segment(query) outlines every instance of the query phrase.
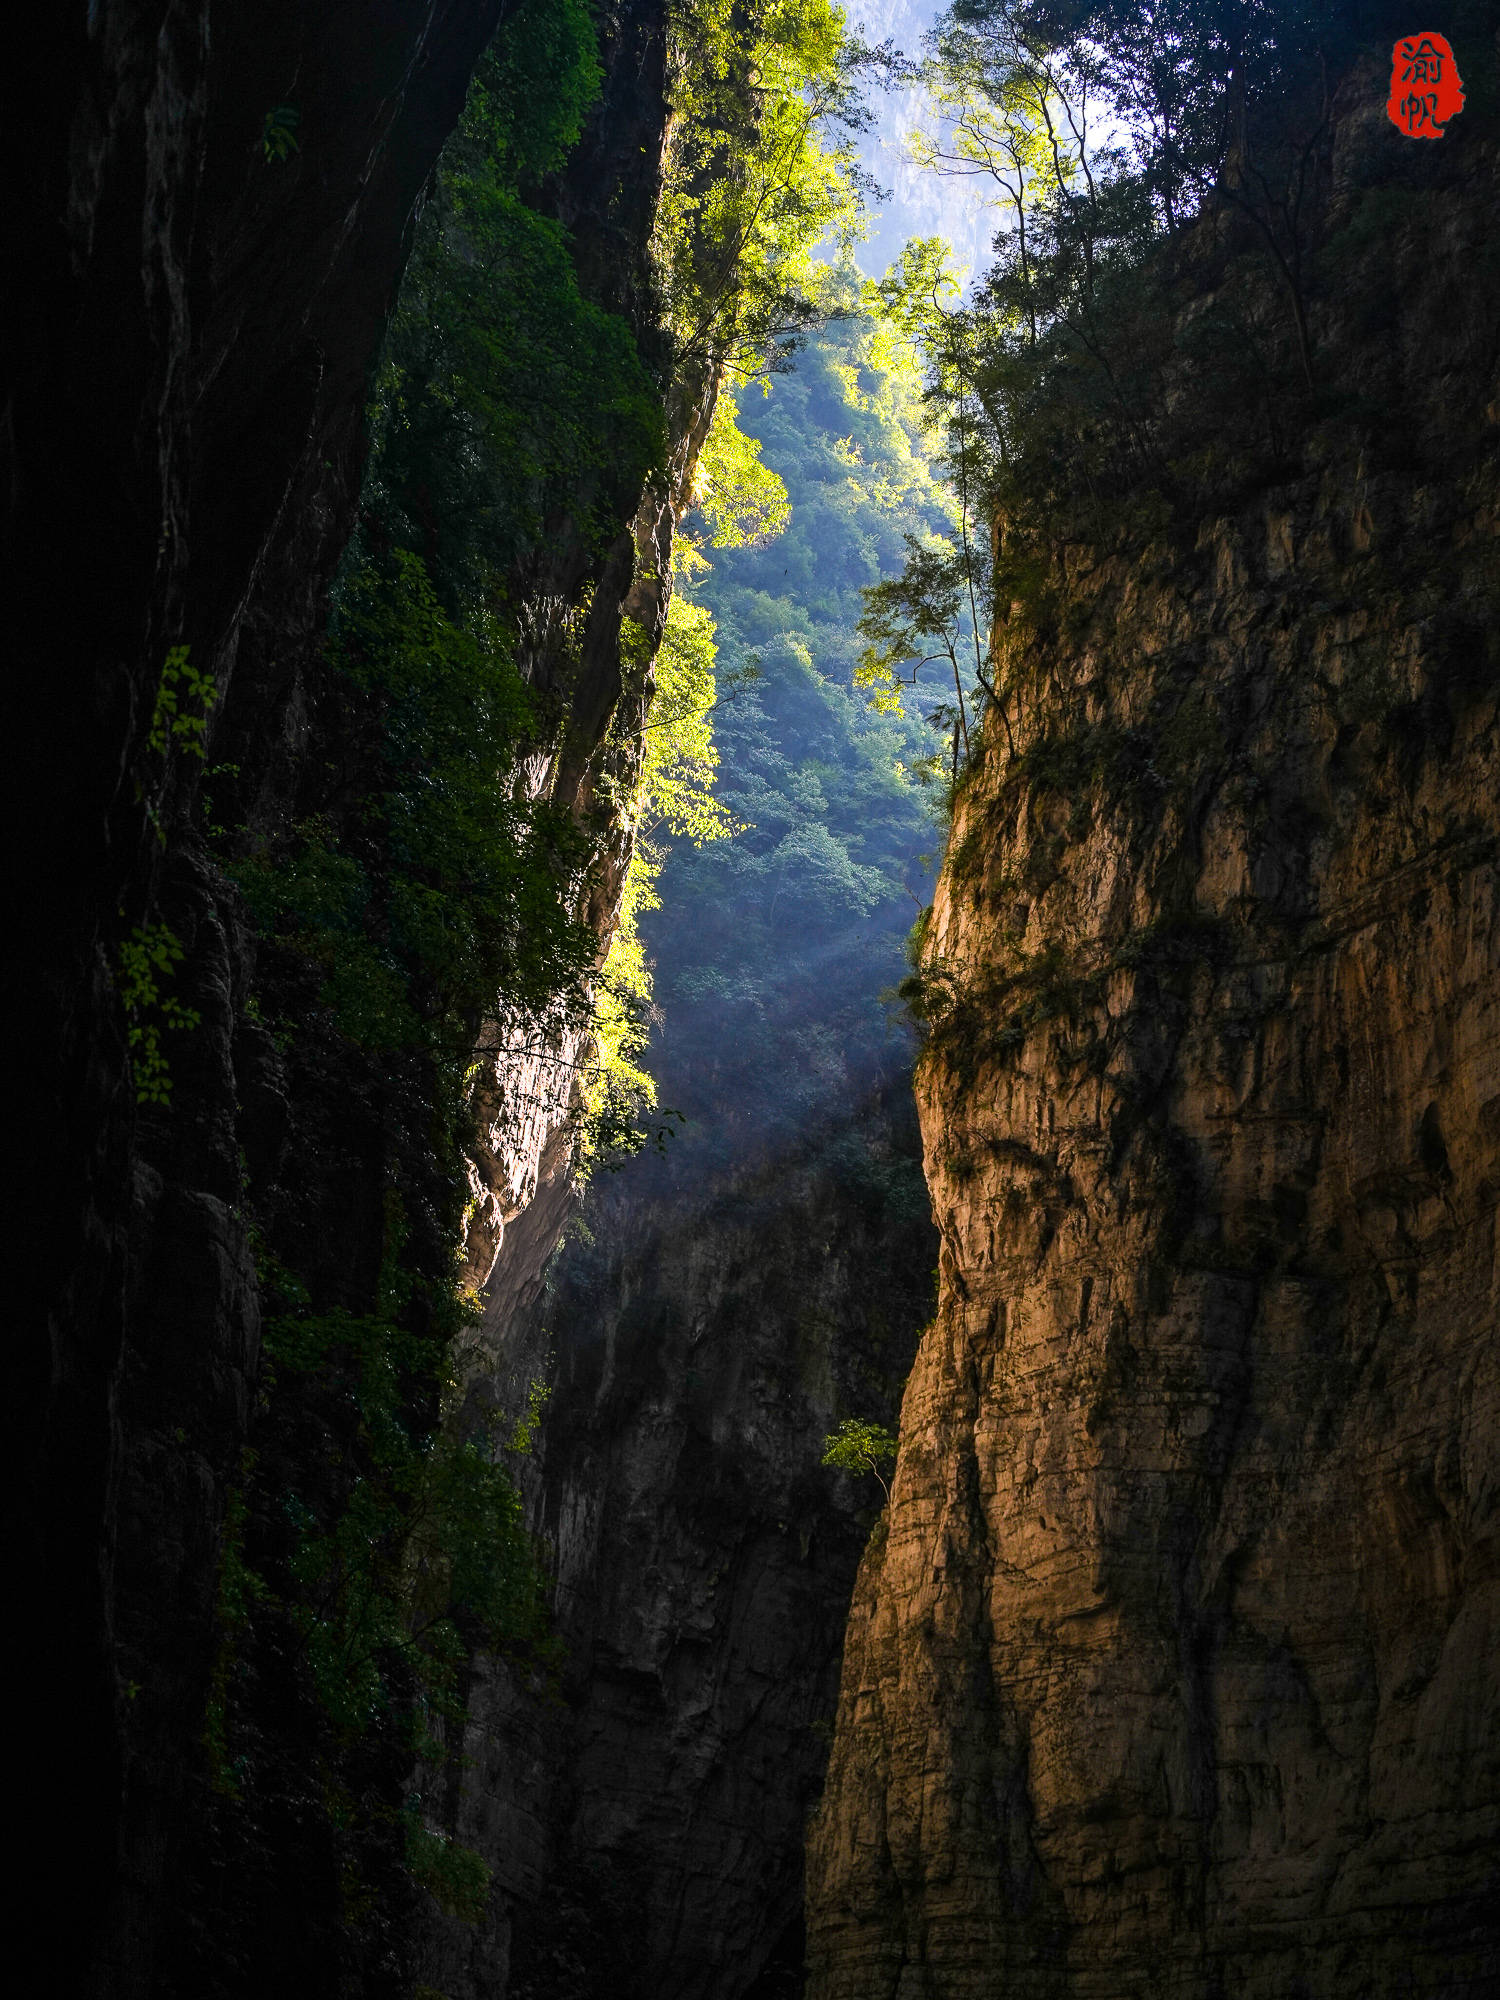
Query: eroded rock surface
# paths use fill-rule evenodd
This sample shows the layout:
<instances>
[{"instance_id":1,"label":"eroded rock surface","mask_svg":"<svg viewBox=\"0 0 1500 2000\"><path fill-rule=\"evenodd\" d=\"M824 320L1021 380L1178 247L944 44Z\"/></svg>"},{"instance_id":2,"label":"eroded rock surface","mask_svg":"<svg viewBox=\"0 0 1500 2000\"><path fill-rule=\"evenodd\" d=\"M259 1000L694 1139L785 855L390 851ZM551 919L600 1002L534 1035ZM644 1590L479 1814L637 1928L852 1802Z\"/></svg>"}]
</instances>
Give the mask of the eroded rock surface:
<instances>
[{"instance_id":1,"label":"eroded rock surface","mask_svg":"<svg viewBox=\"0 0 1500 2000\"><path fill-rule=\"evenodd\" d=\"M503 1992L515 2000L727 2000L748 1992L777 1947L798 1967L803 1827L826 1761L843 1623L855 1568L879 1498L875 1483L820 1468L823 1438L850 1409L891 1420L929 1294L933 1245L899 1051L892 1072L851 1120L801 1157L718 1166L710 1176L644 1159L588 1200L588 1236L564 1250L544 1292L522 1278L546 1253L543 1198L508 1232L485 1329L495 1359L473 1393L510 1414L524 1409L532 1382L551 1387L532 1457L518 1461L530 1521L549 1549L562 1662L557 1681L489 1656L474 1661L465 1725L437 1793L445 1826L494 1865L499 1893L480 1929L438 1922L424 1976L460 2000ZM866 1164L862 1186L849 1182L850 1144Z\"/></svg>"},{"instance_id":2,"label":"eroded rock surface","mask_svg":"<svg viewBox=\"0 0 1500 2000\"><path fill-rule=\"evenodd\" d=\"M928 1175L943 1236L941 1307L908 1383L889 1531L866 1554L851 1616L834 1755L808 1858L812 1993L820 2000L1260 1995L1484 1995L1500 1982L1500 1398L1496 1242L1500 1171L1500 846L1493 285L1474 261L1494 198L1494 157L1476 146L1430 174L1416 227L1380 246L1410 276L1392 313L1323 319L1324 365L1406 418L1399 443L1349 406L1309 431L1289 475L1178 534L1071 553L1058 578L1068 616L1032 645L1013 761L994 740L961 799L927 946L936 1033L918 1071ZM1356 179L1375 139L1346 127L1335 173Z\"/></svg>"},{"instance_id":3,"label":"eroded rock surface","mask_svg":"<svg viewBox=\"0 0 1500 2000\"><path fill-rule=\"evenodd\" d=\"M30 1854L49 1900L65 1852L75 1916L48 1949L48 1992L397 1991L406 1947L399 1897L349 1913L338 1864L308 1857L308 1827L342 1816L287 1722L300 1694L271 1662L251 1736L289 1809L220 1838L238 1780L207 1779L225 1627L226 1522L266 1441L261 1285L275 1221L302 1238L312 1269L369 1298L394 1166L422 1181L435 1164L429 1125L402 1077L320 1047L316 993L286 996L310 1034L272 1036L254 929L209 831L286 828L351 746L320 666L330 584L357 520L369 389L429 178L508 0L403 0L338 8L122 3L34 12L16 30L4 84L16 271L3 308L3 561L13 669L7 680L7 1023L15 1064L9 1126L19 1188L9 1211L21 1258L12 1543L33 1628L31 1709L54 1718L20 1787L32 1802ZM665 132L663 9L644 0L609 10L601 110L550 198L570 228L589 295L657 338L648 256ZM597 551L552 522L550 572L528 578L543 602L598 585L550 775L555 803L587 815L603 765L630 767L651 670L621 685L620 617L659 632L673 501L628 495ZM121 945L163 927L182 955L171 993L197 1027L171 1044L171 1107L137 1105L121 990ZM203 758L150 751L166 656L178 647L214 688ZM629 833L609 810L589 816L601 852L582 914L606 940L629 852ZM520 1207L552 1164L567 1091L499 1176ZM702 379L674 390L668 441L679 486L709 400ZM379 1823L394 1854L403 1746L385 1744ZM76 1786L58 1781L60 1744L78 1767ZM424 1246L446 1276L451 1244Z\"/></svg>"}]
</instances>

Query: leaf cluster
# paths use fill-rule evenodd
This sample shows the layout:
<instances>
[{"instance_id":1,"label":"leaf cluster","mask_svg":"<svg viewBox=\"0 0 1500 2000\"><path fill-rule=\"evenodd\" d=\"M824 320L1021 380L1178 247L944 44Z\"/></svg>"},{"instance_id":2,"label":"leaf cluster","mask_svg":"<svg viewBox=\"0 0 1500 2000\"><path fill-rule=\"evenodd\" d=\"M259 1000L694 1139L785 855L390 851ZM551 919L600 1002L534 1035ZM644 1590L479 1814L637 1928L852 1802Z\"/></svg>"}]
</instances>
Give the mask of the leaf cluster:
<instances>
[{"instance_id":1,"label":"leaf cluster","mask_svg":"<svg viewBox=\"0 0 1500 2000\"><path fill-rule=\"evenodd\" d=\"M799 334L820 321L827 308L824 274L813 253L831 239L847 246L859 233L862 198L869 184L854 154L854 137L869 121L863 93L867 80L892 68L890 51L869 48L848 33L841 10L827 0L675 0L670 17L669 95L675 116L655 245L665 318L678 359L727 365L743 377L778 366Z\"/></svg>"},{"instance_id":2,"label":"leaf cluster","mask_svg":"<svg viewBox=\"0 0 1500 2000\"><path fill-rule=\"evenodd\" d=\"M155 698L147 742L151 754L165 757L174 749L200 760L205 759L208 718L217 697L216 677L193 664L188 645L178 645L167 650Z\"/></svg>"},{"instance_id":3,"label":"leaf cluster","mask_svg":"<svg viewBox=\"0 0 1500 2000\"><path fill-rule=\"evenodd\" d=\"M824 1441L823 1465L863 1475L875 1475L889 1501L890 1490L881 1468L894 1462L897 1452L897 1438L884 1426L864 1419L846 1418Z\"/></svg>"},{"instance_id":4,"label":"leaf cluster","mask_svg":"<svg viewBox=\"0 0 1500 2000\"><path fill-rule=\"evenodd\" d=\"M201 1014L164 988L180 968L184 956L183 945L169 926L161 924L134 927L117 947L117 989L127 1020L127 1044L137 1103L165 1106L170 1103L172 1086L169 1063L161 1041L163 1030L188 1030L201 1026Z\"/></svg>"}]
</instances>

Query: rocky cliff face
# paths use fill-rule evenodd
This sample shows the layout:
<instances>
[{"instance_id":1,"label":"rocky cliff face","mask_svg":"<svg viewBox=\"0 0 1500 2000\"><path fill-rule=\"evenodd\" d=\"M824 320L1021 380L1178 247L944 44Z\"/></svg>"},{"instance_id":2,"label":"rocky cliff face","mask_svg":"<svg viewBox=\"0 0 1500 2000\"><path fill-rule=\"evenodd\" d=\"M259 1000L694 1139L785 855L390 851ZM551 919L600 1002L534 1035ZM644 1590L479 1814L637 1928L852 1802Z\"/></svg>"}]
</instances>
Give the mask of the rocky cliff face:
<instances>
[{"instance_id":1,"label":"rocky cliff face","mask_svg":"<svg viewBox=\"0 0 1500 2000\"><path fill-rule=\"evenodd\" d=\"M661 1012L649 1067L682 1125L667 1147L594 1176L575 1207L561 1150L540 1149L539 1194L507 1223L470 1362L469 1424L503 1438L538 1388L549 1392L528 1456L511 1459L547 1558L560 1659L554 1677L493 1653L476 1658L446 1767L423 1775L424 1811L494 1867L495 1889L482 1926L435 1922L423 1977L456 2000L592 2000L601 1995L786 2000L802 1990L801 1861L805 1819L824 1767L848 1597L879 1498L878 1483L821 1466L825 1436L851 1414L892 1425L920 1325L930 1316L936 1250L909 1081L914 1044L877 997L900 976L913 856L931 840L924 804L896 761L921 749L920 732L872 717L848 690L850 631L871 565L896 556L913 461L908 430L847 398L829 361L868 356L868 329L847 327L813 346L754 408L768 464L787 480L791 525L772 544L721 551L694 591L718 625L718 797L745 824L734 841L671 844L644 932ZM854 427L874 493L853 495L845 476ZM541 1270L566 1214L569 1234L543 1282ZM758 641L762 671L747 684L745 653Z\"/></svg>"},{"instance_id":2,"label":"rocky cliff face","mask_svg":"<svg viewBox=\"0 0 1500 2000\"><path fill-rule=\"evenodd\" d=\"M165 651L182 642L225 691L250 652L292 656L307 636L352 519L366 383L403 260L411 212L501 6L424 0L387 8L378 35L359 9L332 18L274 5L234 20L196 4L41 10L19 26L7 67L5 142L16 224L5 318L5 584L13 648L7 688L7 1024L20 1063L11 1100L13 1157L26 1163L10 1219L27 1251L17 1283L17 1584L36 1614L38 1699L78 1757L80 1788L37 1782L38 1856L74 1855L77 1909L50 1967L56 1991L74 1992L96 1947L121 1991L147 1976L153 1903L172 1860L166 1830L197 1752L223 1483L243 1440L259 1332L235 1157L259 1105L275 1114L274 1061L243 1017L246 939L224 907L177 790L146 807L139 776ZM144 1161L115 980L117 940L164 897L192 962L183 989L204 1023L182 1096L194 1106L152 1166ZM291 99L300 111L302 151L273 169L262 147L266 114ZM263 748L276 748L286 704L261 716Z\"/></svg>"},{"instance_id":3,"label":"rocky cliff face","mask_svg":"<svg viewBox=\"0 0 1500 2000\"><path fill-rule=\"evenodd\" d=\"M423 192L485 44L510 10L499 0L398 0L381 7L219 9L163 2L29 15L11 42L3 133L17 224L4 320L4 572L14 667L7 685L7 1028L18 1062L10 1104L13 1158L25 1163L10 1222L27 1249L17 1281L16 1584L34 1619L35 1711L57 1718L41 1753L50 1765L66 1740L81 1781L29 1780L35 1853L52 1889L65 1852L78 1914L52 1952L48 1991L261 1990L278 1982L371 1993L401 1983L400 1909L369 1919L364 1945L341 1942L339 1863L306 1830L343 1810L301 1772L291 1734L280 1742L280 1814L226 1846L205 1825L228 1809L206 1787L206 1713L222 1647L226 1508L253 1465L265 1389L253 1224L299 1236L337 1293L368 1294L380 1263L386 1191L405 1175L418 1212L418 1254L447 1272L420 1086L328 1051L314 990L282 996L305 1036L273 1038L254 1003L257 943L206 831L214 811L264 829L292 817L339 746L337 713L316 673L330 583L357 517L366 398ZM596 300L646 326L646 261L665 129L660 9L618 7L605 24L606 105L553 194ZM603 738L622 694L617 632L626 611L655 632L661 605L631 599L638 546L671 533L661 496L595 562L558 537L553 593L599 583L556 779L558 804L585 812ZM172 1108L138 1106L121 1001L121 945L164 924L179 952L169 990L198 1024L172 1048ZM212 810L198 797L199 762L150 748L164 657L180 646L215 688L208 754L221 768ZM262 1660L262 1749L294 1704L293 1679ZM607 856L585 916L604 931L627 855L602 825ZM387 1743L385 1776L365 1771L372 1798L400 1783ZM672 412L682 450L697 416Z\"/></svg>"},{"instance_id":4,"label":"rocky cliff face","mask_svg":"<svg viewBox=\"0 0 1500 2000\"><path fill-rule=\"evenodd\" d=\"M1500 1526L1496 1220L1500 1183L1500 658L1497 654L1496 271L1485 250L1496 191L1496 152L1479 131L1419 154L1386 130L1374 100L1344 104L1320 228L1344 260L1315 321L1324 393L1282 470L1182 527L1122 527L1113 544L1053 552L1054 621L999 620L996 667L1024 680L1014 758L994 738L962 791L927 946L932 1041L917 1079L929 1181L943 1235L941 1304L907 1386L892 1508L865 1557L850 1619L833 1762L808 1857L812 1992L820 2000L960 2000L960 1996L1481 1995L1500 1979Z\"/></svg>"},{"instance_id":5,"label":"rocky cliff face","mask_svg":"<svg viewBox=\"0 0 1500 2000\"><path fill-rule=\"evenodd\" d=\"M918 1325L930 1302L931 1229L915 1165L916 1137L900 1055L868 1100L796 1158L719 1163L712 1175L645 1158L590 1195L582 1234L529 1298L503 1283L492 1292L483 1341L491 1356L473 1395L511 1415L524 1410L532 1383L550 1391L532 1458L519 1463L530 1523L548 1546L560 1662L554 1678L490 1656L475 1660L462 1732L449 1732L450 1763L432 1793L442 1824L493 1864L498 1890L486 1925L437 1924L424 1976L459 2000L502 1992L517 2000L725 2000L748 1993L771 1960L800 1988L802 1832L826 1759L844 1615L876 1485L818 1468L824 1434L850 1409L892 1420ZM530 1212L517 1223L512 1279L538 1220ZM862 1186L849 1180L851 1150L866 1164Z\"/></svg>"}]
</instances>

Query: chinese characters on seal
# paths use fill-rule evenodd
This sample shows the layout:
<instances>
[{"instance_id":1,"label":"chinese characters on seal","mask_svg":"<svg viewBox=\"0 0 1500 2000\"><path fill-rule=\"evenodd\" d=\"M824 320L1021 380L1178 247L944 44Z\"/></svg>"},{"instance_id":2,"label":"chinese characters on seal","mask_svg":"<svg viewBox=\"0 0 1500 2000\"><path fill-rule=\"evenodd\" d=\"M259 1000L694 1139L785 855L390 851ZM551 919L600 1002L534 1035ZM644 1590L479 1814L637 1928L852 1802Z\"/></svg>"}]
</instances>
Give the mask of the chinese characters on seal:
<instances>
[{"instance_id":1,"label":"chinese characters on seal","mask_svg":"<svg viewBox=\"0 0 1500 2000\"><path fill-rule=\"evenodd\" d=\"M1441 137L1448 121L1462 111L1465 101L1463 87L1451 46L1441 34L1425 33L1402 38L1393 49L1391 85L1386 109L1389 117L1406 136L1433 139Z\"/></svg>"}]
</instances>

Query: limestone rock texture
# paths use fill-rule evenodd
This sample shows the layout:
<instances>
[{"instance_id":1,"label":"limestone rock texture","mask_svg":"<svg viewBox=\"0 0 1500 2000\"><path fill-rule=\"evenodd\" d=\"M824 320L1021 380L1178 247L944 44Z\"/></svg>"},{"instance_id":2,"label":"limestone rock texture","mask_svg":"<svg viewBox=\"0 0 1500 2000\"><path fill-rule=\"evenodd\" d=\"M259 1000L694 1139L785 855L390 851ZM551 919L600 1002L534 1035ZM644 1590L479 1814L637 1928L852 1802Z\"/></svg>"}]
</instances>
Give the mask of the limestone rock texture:
<instances>
[{"instance_id":1,"label":"limestone rock texture","mask_svg":"<svg viewBox=\"0 0 1500 2000\"><path fill-rule=\"evenodd\" d=\"M481 1654L472 1661L462 1726L448 1730L446 1766L425 1779L424 1811L491 1865L496 1885L486 1923L473 1927L434 1916L421 1977L456 2000L741 2000L800 1988L802 1840L827 1757L848 1593L881 1496L874 1482L820 1467L824 1436L851 1410L892 1423L920 1324L930 1310L935 1238L922 1185L903 1047L868 1095L796 1158L639 1159L589 1192L577 1227L540 1284L558 1221L545 1192L508 1232L474 1364L471 1409L510 1420L525 1412L533 1384L547 1393L528 1455L514 1460L529 1523L546 1548L559 1657L553 1667ZM852 1189L846 1160L853 1149L867 1165L862 1189Z\"/></svg>"},{"instance_id":2,"label":"limestone rock texture","mask_svg":"<svg viewBox=\"0 0 1500 2000\"><path fill-rule=\"evenodd\" d=\"M647 486L633 520L619 534L604 566L606 588L592 606L576 676L560 658L545 617L567 609L568 595L545 596L532 626L526 679L545 697L551 696L570 721L554 754L534 754L516 775L518 788L593 823L597 859L581 888L575 913L598 937L601 968L613 938L636 837L635 824L615 803L637 789L658 648L670 604L673 542L718 398L718 372L691 359L677 368L666 393L668 451L663 481ZM471 1199L460 1248L462 1284L479 1291L489 1287L491 1324L506 1322L513 1300L532 1295L565 1224L575 1189L575 1137L593 1039L590 1024L560 1006L543 1022L513 1017L486 1021L477 1040L466 1163ZM625 17L608 46L610 95L591 137L623 129L653 142L659 172L666 114L646 59L661 27L650 8ZM626 667L619 640L626 619L649 635L652 651L644 667ZM577 558L555 580L579 591ZM603 232L597 215L582 239L586 248ZM574 174L585 175L595 163L587 157Z\"/></svg>"},{"instance_id":3,"label":"limestone rock texture","mask_svg":"<svg viewBox=\"0 0 1500 2000\"><path fill-rule=\"evenodd\" d=\"M891 1509L865 1555L850 1617L833 1757L807 1857L811 1995L817 2000L1211 2000L1211 1996L1485 1996L1500 1990L1500 693L1495 271L1482 254L1499 190L1488 141L1402 156L1367 109L1338 128L1325 238L1347 221L1351 187L1386 186L1385 227L1349 260L1314 329L1327 393L1278 478L1233 491L1195 521L1053 556L1063 613L1046 632L997 618L995 665L1020 685L1014 757L995 727L961 791L926 948L932 1036L917 1073L927 1172L942 1236L940 1308L906 1387Z\"/></svg>"}]
</instances>

